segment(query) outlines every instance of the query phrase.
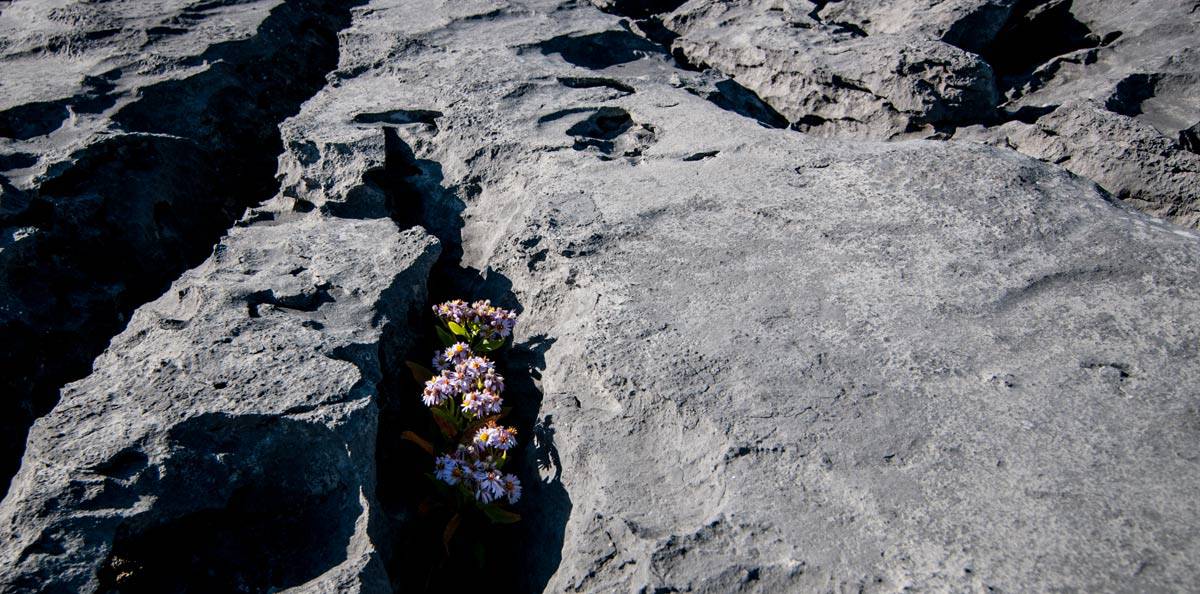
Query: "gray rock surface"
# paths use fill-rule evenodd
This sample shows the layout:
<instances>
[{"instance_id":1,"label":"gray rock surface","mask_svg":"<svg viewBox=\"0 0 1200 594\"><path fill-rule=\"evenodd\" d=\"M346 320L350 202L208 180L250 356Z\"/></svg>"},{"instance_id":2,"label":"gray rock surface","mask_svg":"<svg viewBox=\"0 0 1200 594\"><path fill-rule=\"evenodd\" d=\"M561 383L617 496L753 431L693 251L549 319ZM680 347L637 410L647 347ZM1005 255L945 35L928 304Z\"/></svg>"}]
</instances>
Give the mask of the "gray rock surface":
<instances>
[{"instance_id":1,"label":"gray rock surface","mask_svg":"<svg viewBox=\"0 0 1200 594\"><path fill-rule=\"evenodd\" d=\"M419 165L407 183L425 194L425 224L449 245L461 242L461 265L505 281L524 310L519 339L545 343L541 414L555 431L552 463L524 506L529 586L550 591L749 591L1048 590L1186 589L1195 577L1194 455L1197 361L1197 235L1119 207L1090 185L1055 167L1004 150L954 143L840 143L765 128L687 92L702 75L677 70L666 56L647 52L613 19L570 4L481 2L448 5L438 12L400 2L376 2L348 39L373 49L322 100L345 121L371 102L371 112L437 112L436 124L399 125L397 134ZM567 500L550 495L557 475ZM460 210L461 224L441 216Z\"/></svg>"},{"instance_id":2,"label":"gray rock surface","mask_svg":"<svg viewBox=\"0 0 1200 594\"><path fill-rule=\"evenodd\" d=\"M0 591L36 591L46 578L67 591L107 590L124 573L122 591L168 591L195 567L222 567L204 591L298 587L311 591L448 590L486 578L518 591L861 591L1187 591L1200 578L1197 505L1200 359L1200 234L1141 213L1063 168L991 144L1002 129L1017 149L1051 161L1095 150L1095 161L1112 158L1087 137L1130 143L1143 121L1128 114L1050 140L1074 123L1054 119L1100 106L1082 100L1042 115L1046 130L1022 134L1023 121L959 129L984 143L846 139L766 127L773 116L716 73L687 70L661 47L651 21L633 23L580 2L553 0L371 1L356 9L339 38L338 68L282 129L277 195L250 210L206 261L138 311L85 379L68 385L56 409L34 425L22 467L0 509ZM447 564L408 538L420 524L404 498L382 494L384 484L416 490L421 478L394 462L415 457L388 437L421 419L399 359L419 338L425 285L432 297L490 298L522 311L507 373L523 446L517 455L526 489L519 524L486 537L491 565ZM865 47L885 37L941 48L967 15L991 24L995 13L947 3L945 26L885 26L888 5L821 6L818 25ZM670 2L607 2L607 10L648 15L676 9ZM776 12L741 3L726 30ZM168 553L180 534L205 536L183 542L194 563ZM939 91L913 99L925 109L951 95ZM836 9L867 38L828 20ZM243 550L248 530L271 537ZM883 86L908 94L902 76ZM872 124L900 126L904 113Z\"/></svg>"},{"instance_id":3,"label":"gray rock surface","mask_svg":"<svg viewBox=\"0 0 1200 594\"><path fill-rule=\"evenodd\" d=\"M23 464L0 509L0 589L5 591L146 592L294 589L298 592L391 591L376 539L382 531L375 496L375 451L382 350L407 349L412 337L406 321L426 303L426 279L438 251L436 241L417 228L400 233L390 219L342 219L313 212L236 228L218 244L211 259L178 279L163 297L139 309L85 379L65 386L58 406L32 426Z\"/></svg>"},{"instance_id":4,"label":"gray rock surface","mask_svg":"<svg viewBox=\"0 0 1200 594\"><path fill-rule=\"evenodd\" d=\"M381 384L414 339L409 320L424 313L429 272L440 250L435 239L418 229L399 231L374 176L385 169L385 140L378 130L349 123L317 129L302 115L277 127L271 120L296 107L306 68L285 71L273 79L247 81L278 62L249 63L291 52L287 60L318 59L329 48L305 34L338 9L349 15L347 6L261 4L242 6L176 6L185 14L211 16L222 28L250 22L244 38L223 49L223 62L167 78L166 91L130 90L138 99L126 110L95 116L111 129L85 142L126 144L152 135L121 130L121 114L140 113L180 129L189 108L210 112L203 124L226 131L180 130L196 140L161 133L152 137L189 146L212 142L174 177L161 172L171 164L127 158L88 180L94 199L114 210L112 226L87 229L112 251L139 251L166 270L187 262L171 251L203 249L212 256L174 282L160 298L138 309L84 379L63 387L59 404L30 430L23 463L0 508L0 592L214 592L218 591L387 592L392 589L385 563L390 534L378 502L376 453ZM259 165L264 155L278 171L277 196L248 212L213 248L201 236L173 237L178 227L240 214L247 184L263 185L239 159ZM258 84L272 91L268 98L294 103L261 111L231 103L231 86ZM190 184L173 192L188 216L164 223L157 215L166 184ZM44 175L28 177L28 192L44 202L53 182ZM23 267L45 262L46 253L4 253ZM133 180L157 184L126 198L117 192ZM96 291L85 276L68 287L86 299ZM246 154L272 145L287 146L283 156ZM298 199L314 193L312 179L321 179L319 206ZM91 144L69 159L71 168L95 150ZM211 31L191 43L226 41ZM229 181L205 179L232 166ZM12 317L22 322L41 321L26 311ZM155 206L152 224L135 218ZM57 227L41 227L30 234L62 233ZM119 275L142 274L135 261ZM97 326L77 322L79 332L97 332ZM179 51L213 51L202 43ZM106 7L132 17L130 6ZM202 193L238 189L236 196ZM114 228L135 233L111 237ZM55 135L32 140L53 144ZM317 43L309 52L295 46Z\"/></svg>"},{"instance_id":5,"label":"gray rock surface","mask_svg":"<svg viewBox=\"0 0 1200 594\"><path fill-rule=\"evenodd\" d=\"M954 134L956 139L975 140L1016 149L1021 152L1064 167L1077 174L1099 182L1116 197L1143 211L1193 228L1200 227L1200 203L1196 199L1196 183L1200 181L1200 155L1183 147L1187 135L1181 131L1177 140L1167 136L1149 124L1137 119L1114 113L1096 100L1069 100L1030 125L1016 121L992 128L973 127L961 129Z\"/></svg>"},{"instance_id":6,"label":"gray rock surface","mask_svg":"<svg viewBox=\"0 0 1200 594\"><path fill-rule=\"evenodd\" d=\"M1200 226L1200 154L1188 147L1183 131L1200 123L1200 15L1194 2L1179 1L1115 3L1094 0L1048 3L1046 9L1030 13L1044 16L1015 23L1011 34L998 45L1009 47L1028 39L1065 40L1066 45L1045 51L1035 46L1031 55L1016 54L1015 66L1001 68L1006 112L1027 116L983 132L967 130L963 138L981 138L1061 165L1072 172L1096 181L1112 194L1142 210L1192 228ZM1045 32L1067 30L1064 34L1049 37Z\"/></svg>"},{"instance_id":7,"label":"gray rock surface","mask_svg":"<svg viewBox=\"0 0 1200 594\"><path fill-rule=\"evenodd\" d=\"M1189 151L1179 133L1200 122L1200 35L1200 14L1188 0L1117 2L1102 0L917 0L798 2L692 0L672 11L663 6L597 2L604 9L634 16L658 13L642 28L689 62L717 69L748 88L785 117L795 129L819 135L871 139L923 138L981 140L1054 162L1097 183L1133 206L1189 227L1200 224L1196 151ZM1107 114L1077 107L1086 101L1098 102ZM1042 117L1062 107L1065 112L1044 121ZM1066 140L1031 140L1048 135ZM1081 133L1093 126L1103 131Z\"/></svg>"},{"instance_id":8,"label":"gray rock surface","mask_svg":"<svg viewBox=\"0 0 1200 594\"><path fill-rule=\"evenodd\" d=\"M281 149L277 124L326 83L323 75L337 65L337 31L348 23L350 2L327 0L232 2L161 1L55 2L24 0L6 5L0 13L0 199L0 370L0 391L7 395L0 402L0 484L6 484L16 468L28 424L51 408L63 383L85 376L92 361L123 326L136 307L159 296L179 274L205 260L215 242L246 207L270 197L279 187L273 176Z\"/></svg>"},{"instance_id":9,"label":"gray rock surface","mask_svg":"<svg viewBox=\"0 0 1200 594\"><path fill-rule=\"evenodd\" d=\"M705 2L693 0L666 16L664 25L678 36L671 45L691 62L710 66L735 78L786 117L796 129L826 135L888 139L914 134L927 136L941 129L990 117L998 98L991 68L977 56L931 37L904 32L867 36L859 28L824 20L809 3L779 4L749 0L737 2Z\"/></svg>"}]
</instances>

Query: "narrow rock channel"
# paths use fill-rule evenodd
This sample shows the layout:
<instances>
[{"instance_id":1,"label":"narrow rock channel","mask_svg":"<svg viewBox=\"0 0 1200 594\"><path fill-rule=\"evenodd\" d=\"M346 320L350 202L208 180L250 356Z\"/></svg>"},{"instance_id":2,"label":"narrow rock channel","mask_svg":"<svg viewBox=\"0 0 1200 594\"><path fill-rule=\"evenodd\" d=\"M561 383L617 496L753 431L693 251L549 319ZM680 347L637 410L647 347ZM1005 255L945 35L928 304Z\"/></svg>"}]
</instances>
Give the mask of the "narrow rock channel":
<instances>
[{"instance_id":1,"label":"narrow rock channel","mask_svg":"<svg viewBox=\"0 0 1200 594\"><path fill-rule=\"evenodd\" d=\"M138 306L158 296L181 272L202 262L218 239L248 207L270 197L276 190L276 157L282 150L277 126L325 84L325 75L338 64L337 32L347 26L354 1L304 0L279 4L260 13L244 15L237 38L207 45L205 29L235 2L184 6L174 18L178 30L140 32L176 38L151 46L161 52L194 52L154 66L169 74L148 73L143 56L118 54L108 62L129 62L85 78L90 90L65 99L13 107L0 113L0 144L45 151L46 159L13 175L18 185L4 187L0 224L5 230L4 250L0 253L0 284L5 287L0 317L0 390L7 395L0 403L0 482L6 485L18 466L29 425L52 408L64 383L86 376L92 362ZM125 6L82 7L76 18L101 21ZM13 36L7 46L14 51L15 40L37 43L36 31ZM52 39L25 52L52 52L57 42ZM129 51L125 44L114 42L114 48L97 48L95 53ZM91 116L104 121L103 125L88 123Z\"/></svg>"},{"instance_id":2,"label":"narrow rock channel","mask_svg":"<svg viewBox=\"0 0 1200 594\"><path fill-rule=\"evenodd\" d=\"M166 1L152 12L140 3L18 0L0 6L0 48L0 101L0 274L8 382L25 400L19 463L0 508L0 592L609 592L1182 591L1198 580L1197 440L1200 436L1200 241L1185 200L1145 198L1138 175L1177 163L1172 184L1191 175L1171 143L1192 146L1191 49L1170 60L1155 36L1181 40L1183 1L1135 2L1150 24L1136 26L1104 0L941 0L917 23L911 0L794 2L680 0ZM447 512L430 499L431 458L401 435L433 431L406 361L428 362L431 302L487 299L520 312L512 344L497 354L519 443L511 467L525 486L516 525L463 525L444 543ZM1099 172L1123 142L1160 156L1101 180ZM1009 52L1028 31L1061 32L1063 44Z\"/></svg>"}]
</instances>

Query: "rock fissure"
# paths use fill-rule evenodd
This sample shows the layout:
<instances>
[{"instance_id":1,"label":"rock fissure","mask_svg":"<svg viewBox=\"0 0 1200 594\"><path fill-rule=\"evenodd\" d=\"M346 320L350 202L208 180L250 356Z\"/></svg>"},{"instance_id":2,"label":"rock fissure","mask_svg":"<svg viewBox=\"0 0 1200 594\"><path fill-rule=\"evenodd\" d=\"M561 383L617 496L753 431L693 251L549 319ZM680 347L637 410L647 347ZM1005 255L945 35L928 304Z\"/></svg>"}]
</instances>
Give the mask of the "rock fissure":
<instances>
[{"instance_id":1,"label":"rock fissure","mask_svg":"<svg viewBox=\"0 0 1200 594\"><path fill-rule=\"evenodd\" d=\"M572 0L437 2L368 0L339 36L339 70L280 128L279 193L238 220L203 263L181 275L160 298L138 308L86 377L63 388L61 402L33 425L21 468L0 508L0 588L7 591L449 592L483 585L514 591L919 591L1185 590L1195 582L1196 409L1200 237L1117 204L1141 199L1133 185L1111 195L1053 165L977 142L877 142L884 138L988 137L1065 166L1131 162L1086 153L1127 140L1143 167L1195 140L1187 52L1169 53L1158 40L1180 40L1182 0L1132 1L1152 32L1091 0L1072 0L1069 14L1093 32L1124 31L1110 43L1050 59L1044 84L970 125L973 83L988 73L972 48L985 48L1009 19L1010 0L853 0L783 3L752 0L646 3L638 23ZM461 527L444 554L445 511L424 498L431 459L399 436L429 419L405 360L428 361L430 301L483 298L520 310L516 344L500 356L522 448L512 461L526 487L519 524L495 531ZM672 59L642 34L692 62L727 69L802 133L773 130L712 100L722 76ZM280 3L226 1L182 11L156 43L179 39L212 16L227 28ZM49 30L57 45L121 40L111 20ZM10 162L35 170L52 155L37 138L0 140ZM7 40L0 35L0 86L20 75ZM1163 187L1184 179L1188 161L1160 161ZM25 208L11 192L31 189L8 170L2 206ZM125 4L66 1L56 17ZM204 137L179 125L166 133L181 147ZM89 120L84 113L46 136L54 140ZM29 103L77 94L30 93ZM118 78L114 111L128 105Z\"/></svg>"},{"instance_id":2,"label":"rock fissure","mask_svg":"<svg viewBox=\"0 0 1200 594\"><path fill-rule=\"evenodd\" d=\"M542 394L535 380L544 366L543 352L554 339L540 336L505 347L499 358L499 370L506 379L505 401L512 408L503 421L516 428L519 438L506 471L515 473L527 486L518 508L527 518L517 525L488 525L480 516L459 525L449 556L443 549L442 538L450 513L437 506L438 499L427 478L432 468L432 459L401 437L406 430L425 435L437 434L428 410L420 401L421 384L415 381L406 361L427 366L437 344L427 306L409 316L402 341L391 339L386 331L381 344L380 416L376 450L379 499L384 513L389 519L385 562L394 591L419 592L469 587L488 579L519 585L520 591L538 591L529 581L547 578L545 568L532 575L524 573L528 568L545 566L533 534L523 522L539 523L540 505L555 495L553 489L535 484L541 462L557 458L549 420L538 418ZM465 208L462 196L471 194L471 187L445 187L440 163L418 158L396 127L384 125L381 130L386 139L386 164L372 180L388 197L389 216L402 227L422 228L439 239L441 252L428 277L429 304L457 298L482 299L521 311L509 278L493 270L480 271L462 265L463 244L461 211ZM413 132L418 139L426 134Z\"/></svg>"},{"instance_id":3,"label":"rock fissure","mask_svg":"<svg viewBox=\"0 0 1200 594\"><path fill-rule=\"evenodd\" d=\"M19 461L28 425L52 408L62 384L85 375L91 363L136 307L158 295L179 273L199 263L245 209L275 193L275 157L282 151L277 125L325 84L325 75L337 66L337 32L347 26L353 0L304 0L276 5L246 38L217 43L179 66L199 70L193 75L158 82L137 90L138 98L117 103L111 95L117 81L99 77L85 79L92 93L60 102L76 112L111 110L112 129L34 179L27 188L3 192L0 225L8 236L21 229L12 246L0 253L0 286L5 287L0 316L0 366L5 370L0 387L8 396L0 404L3 441L0 445L0 481L6 486ZM57 126L45 125L8 135L25 140L52 132ZM3 121L35 123L50 119L12 115L10 109Z\"/></svg>"}]
</instances>

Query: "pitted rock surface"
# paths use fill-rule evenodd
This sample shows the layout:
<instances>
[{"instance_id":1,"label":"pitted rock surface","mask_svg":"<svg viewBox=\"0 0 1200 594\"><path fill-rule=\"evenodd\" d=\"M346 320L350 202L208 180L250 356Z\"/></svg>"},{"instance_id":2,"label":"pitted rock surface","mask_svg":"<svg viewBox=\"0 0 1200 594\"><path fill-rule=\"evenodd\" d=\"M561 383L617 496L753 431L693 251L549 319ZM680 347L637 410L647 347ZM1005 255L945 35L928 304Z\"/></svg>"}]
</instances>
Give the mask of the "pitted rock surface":
<instances>
[{"instance_id":1,"label":"pitted rock surface","mask_svg":"<svg viewBox=\"0 0 1200 594\"><path fill-rule=\"evenodd\" d=\"M0 509L0 590L37 592L45 579L70 591L215 591L424 591L493 583L529 592L1032 591L1186 591L1197 581L1200 523L1196 497L1200 366L1200 234L1190 228L1188 193L1159 201L1144 189L1184 187L1194 129L1183 76L1133 114L1137 86L1125 85L1120 105L1082 92L1119 60L1186 64L1137 41L1177 28L1112 29L1128 13L1109 2L706 3L538 0L372 1L350 8L337 36L337 64L292 117L273 122L280 135L274 197L251 207L204 261L136 311L87 376L63 387L58 405L33 425L21 467ZM392 449L376 413L393 402L403 357L425 331L426 294L490 299L520 309L512 365L527 366L529 390L510 395L537 419L516 456L525 486L518 525L497 531L482 571L406 541L415 512L378 495L375 484L417 481L378 461L419 454ZM1061 76L1027 68L1044 50L999 60L993 49L1048 26L1079 47L1048 57ZM796 93L817 93L830 123L804 119ZM167 555L172 534L197 534L183 557ZM1145 17L1164 24L1183 4L1166 2ZM929 18L916 24L912 7L927 5Z\"/></svg>"}]
</instances>

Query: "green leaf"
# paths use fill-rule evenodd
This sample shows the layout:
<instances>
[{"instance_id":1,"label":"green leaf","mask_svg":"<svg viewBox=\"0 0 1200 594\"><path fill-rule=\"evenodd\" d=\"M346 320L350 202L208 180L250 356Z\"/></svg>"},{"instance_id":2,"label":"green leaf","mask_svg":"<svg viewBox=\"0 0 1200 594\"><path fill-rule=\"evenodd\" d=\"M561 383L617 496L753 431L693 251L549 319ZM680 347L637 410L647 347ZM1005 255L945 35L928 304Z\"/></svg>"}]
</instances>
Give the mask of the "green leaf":
<instances>
[{"instance_id":1,"label":"green leaf","mask_svg":"<svg viewBox=\"0 0 1200 594\"><path fill-rule=\"evenodd\" d=\"M506 339L504 338L498 338L500 339L486 340L482 341L479 346L479 349L484 352L492 352L504 346Z\"/></svg>"},{"instance_id":2,"label":"green leaf","mask_svg":"<svg viewBox=\"0 0 1200 594\"><path fill-rule=\"evenodd\" d=\"M488 504L481 507L483 512L493 523L502 524L508 524L517 522L521 519L519 515L513 512L506 510L495 504Z\"/></svg>"},{"instance_id":3,"label":"green leaf","mask_svg":"<svg viewBox=\"0 0 1200 594\"><path fill-rule=\"evenodd\" d=\"M456 335L469 338L470 334L469 334L468 330L461 325L455 322L451 321L447 321L446 323L450 330Z\"/></svg>"},{"instance_id":4,"label":"green leaf","mask_svg":"<svg viewBox=\"0 0 1200 594\"><path fill-rule=\"evenodd\" d=\"M453 345L460 340L440 326L435 326L435 330L441 342L447 347Z\"/></svg>"},{"instance_id":5,"label":"green leaf","mask_svg":"<svg viewBox=\"0 0 1200 594\"><path fill-rule=\"evenodd\" d=\"M454 413L442 407L438 406L430 409L434 417L435 422L438 426L442 433L446 438L453 439L457 434L459 430L459 422Z\"/></svg>"},{"instance_id":6,"label":"green leaf","mask_svg":"<svg viewBox=\"0 0 1200 594\"><path fill-rule=\"evenodd\" d=\"M424 382L434 377L435 374L427 368L419 364L412 361L406 361L406 364L409 368L415 380L420 384L424 384Z\"/></svg>"}]
</instances>

